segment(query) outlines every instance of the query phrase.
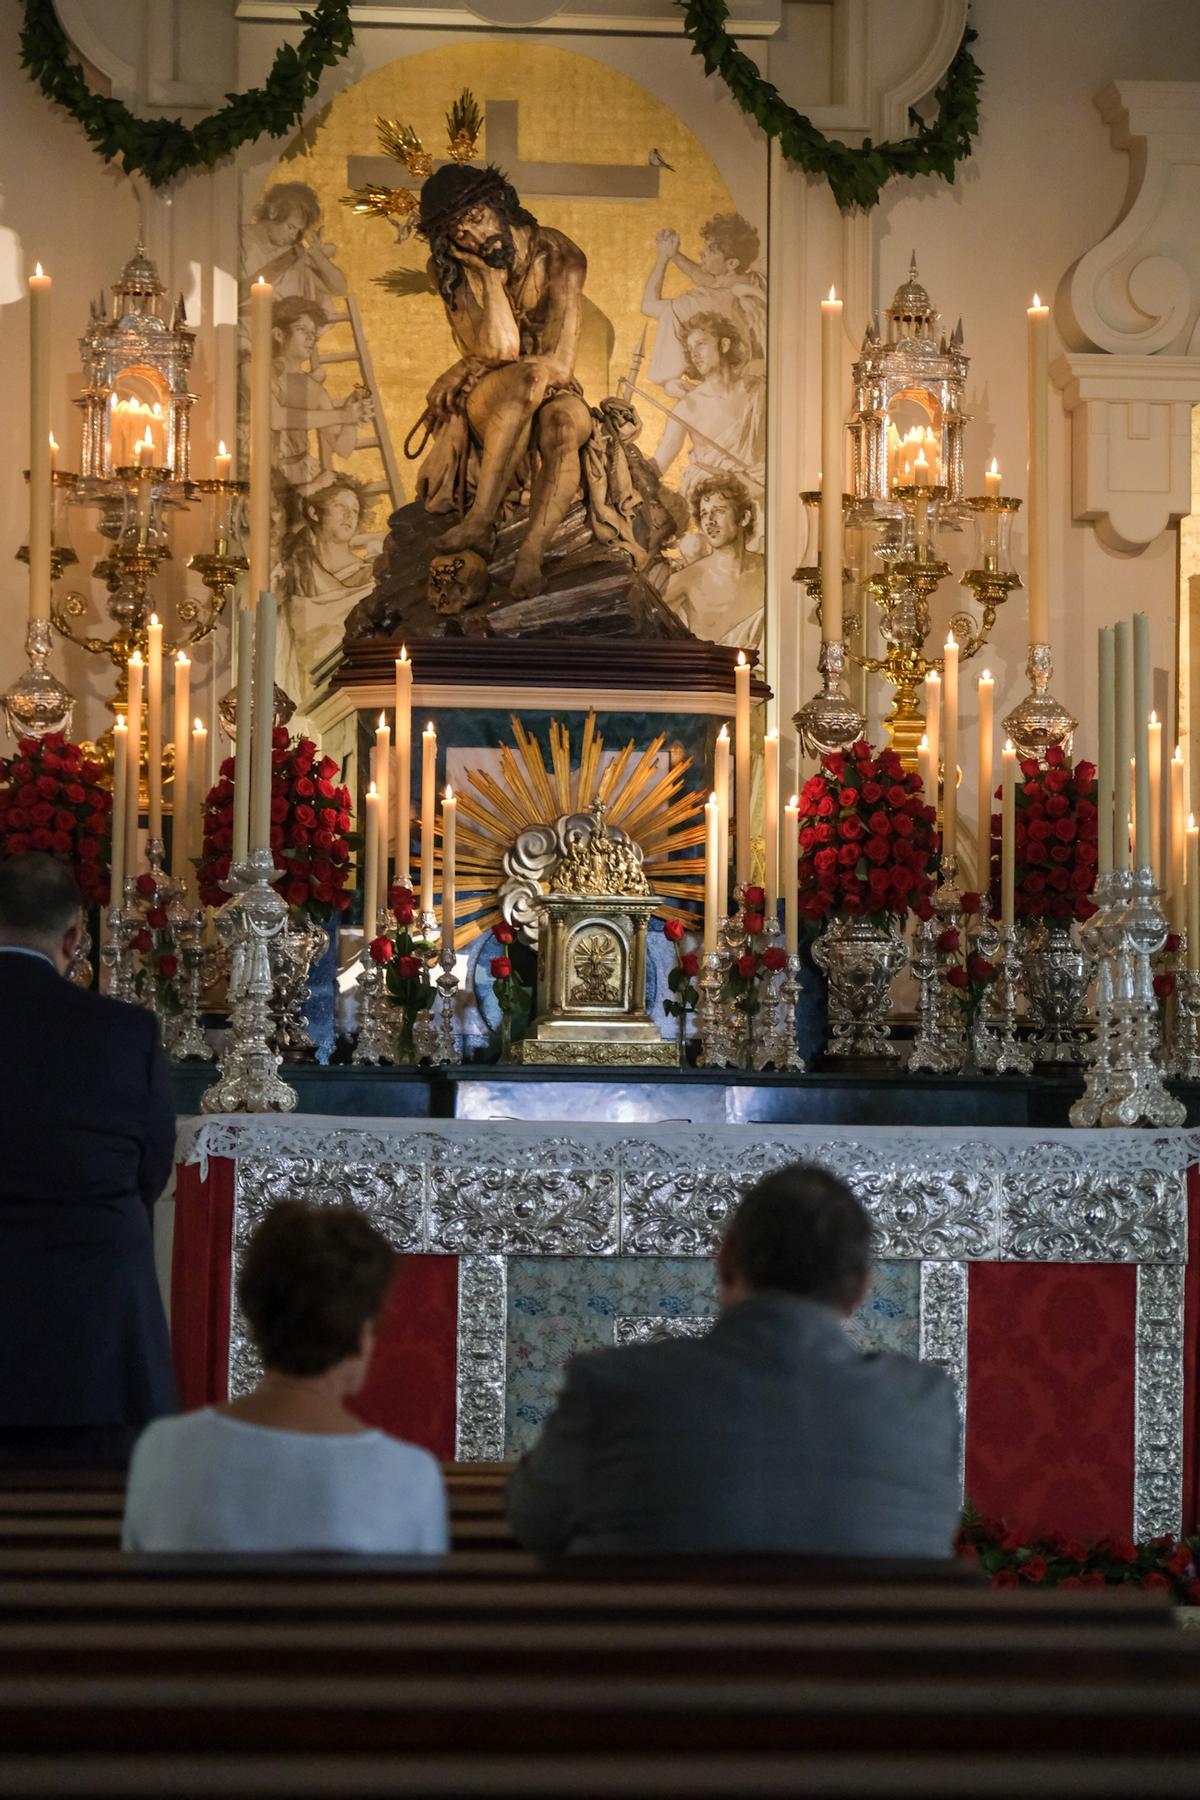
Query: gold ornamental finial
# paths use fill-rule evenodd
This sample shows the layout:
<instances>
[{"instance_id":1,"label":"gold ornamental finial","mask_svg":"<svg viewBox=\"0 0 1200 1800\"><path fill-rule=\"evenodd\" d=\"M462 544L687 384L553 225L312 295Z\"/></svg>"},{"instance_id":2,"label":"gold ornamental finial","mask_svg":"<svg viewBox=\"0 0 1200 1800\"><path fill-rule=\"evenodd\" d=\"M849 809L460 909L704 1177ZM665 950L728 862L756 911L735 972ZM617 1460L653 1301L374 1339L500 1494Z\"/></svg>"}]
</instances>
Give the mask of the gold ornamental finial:
<instances>
[{"instance_id":1,"label":"gold ornamental finial","mask_svg":"<svg viewBox=\"0 0 1200 1800\"><path fill-rule=\"evenodd\" d=\"M479 135L484 123L483 115L470 89L464 89L454 103L446 118L449 154L452 160L458 163L470 162L476 155Z\"/></svg>"},{"instance_id":2,"label":"gold ornamental finial","mask_svg":"<svg viewBox=\"0 0 1200 1800\"><path fill-rule=\"evenodd\" d=\"M393 219L399 222L407 221L420 205L418 197L411 189L389 189L373 183L342 196L342 203L359 215Z\"/></svg>"},{"instance_id":3,"label":"gold ornamental finial","mask_svg":"<svg viewBox=\"0 0 1200 1800\"><path fill-rule=\"evenodd\" d=\"M560 859L552 877L553 892L580 897L648 895L651 890L636 850L628 840L619 840L610 836L605 820L607 808L603 801L597 799L587 810L593 821L590 834L573 842Z\"/></svg>"},{"instance_id":4,"label":"gold ornamental finial","mask_svg":"<svg viewBox=\"0 0 1200 1800\"><path fill-rule=\"evenodd\" d=\"M411 124L403 124L396 120L377 115L375 121L379 141L381 146L387 154L404 163L409 173L423 179L431 173L433 168L433 158L424 148L419 135Z\"/></svg>"}]
</instances>

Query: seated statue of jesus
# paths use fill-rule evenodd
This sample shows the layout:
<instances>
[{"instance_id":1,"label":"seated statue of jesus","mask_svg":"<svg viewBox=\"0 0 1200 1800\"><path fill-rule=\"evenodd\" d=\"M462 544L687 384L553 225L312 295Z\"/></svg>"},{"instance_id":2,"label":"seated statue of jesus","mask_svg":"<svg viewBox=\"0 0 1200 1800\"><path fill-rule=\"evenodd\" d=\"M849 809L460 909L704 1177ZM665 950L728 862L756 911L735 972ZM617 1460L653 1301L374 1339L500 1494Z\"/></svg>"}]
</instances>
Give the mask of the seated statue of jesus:
<instances>
[{"instance_id":1,"label":"seated statue of jesus","mask_svg":"<svg viewBox=\"0 0 1200 1800\"><path fill-rule=\"evenodd\" d=\"M509 587L515 597L541 593L546 549L581 487L581 453L594 423L575 376L586 262L583 252L563 233L540 225L499 170L450 164L436 170L421 186L419 228L430 248L429 273L441 296L460 358L429 388L425 420L433 439L419 477L419 492L429 512L459 510L463 516L436 541L443 552L473 550L487 559L493 549L497 517L506 501L528 480L530 511Z\"/></svg>"}]
</instances>

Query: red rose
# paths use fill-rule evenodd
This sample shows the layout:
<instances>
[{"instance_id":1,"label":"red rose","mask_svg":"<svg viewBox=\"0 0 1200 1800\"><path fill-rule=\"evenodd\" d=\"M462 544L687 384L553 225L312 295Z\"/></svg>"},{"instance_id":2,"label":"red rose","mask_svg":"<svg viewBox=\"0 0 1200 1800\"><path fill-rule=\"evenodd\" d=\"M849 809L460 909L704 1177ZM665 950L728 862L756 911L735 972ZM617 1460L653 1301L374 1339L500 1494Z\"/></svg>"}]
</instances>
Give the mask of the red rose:
<instances>
[{"instance_id":1,"label":"red rose","mask_svg":"<svg viewBox=\"0 0 1200 1800\"><path fill-rule=\"evenodd\" d=\"M961 910L968 916L973 916L981 910L981 895L976 892L966 892L961 897Z\"/></svg>"},{"instance_id":2,"label":"red rose","mask_svg":"<svg viewBox=\"0 0 1200 1800\"><path fill-rule=\"evenodd\" d=\"M802 805L806 808L816 804L825 791L823 779L820 775L815 775L808 778L804 784L800 797Z\"/></svg>"},{"instance_id":3,"label":"red rose","mask_svg":"<svg viewBox=\"0 0 1200 1800\"><path fill-rule=\"evenodd\" d=\"M1187 1545L1180 1545L1168 1558L1165 1566L1169 1571L1182 1577L1189 1577L1193 1564L1192 1554Z\"/></svg>"},{"instance_id":4,"label":"red rose","mask_svg":"<svg viewBox=\"0 0 1200 1800\"><path fill-rule=\"evenodd\" d=\"M840 867L848 869L856 869L860 855L860 847L854 843L847 843L842 846L838 853L838 862Z\"/></svg>"},{"instance_id":5,"label":"red rose","mask_svg":"<svg viewBox=\"0 0 1200 1800\"><path fill-rule=\"evenodd\" d=\"M69 783L65 789L65 798L73 805L83 805L86 799L85 789L78 783Z\"/></svg>"},{"instance_id":6,"label":"red rose","mask_svg":"<svg viewBox=\"0 0 1200 1800\"><path fill-rule=\"evenodd\" d=\"M770 972L779 972L787 967L787 954L781 947L773 945L767 948L763 953L763 964Z\"/></svg>"},{"instance_id":7,"label":"red rose","mask_svg":"<svg viewBox=\"0 0 1200 1800\"><path fill-rule=\"evenodd\" d=\"M864 834L864 828L856 815L852 815L842 820L839 826L839 834L842 839L848 842L856 842L861 839Z\"/></svg>"},{"instance_id":8,"label":"red rose","mask_svg":"<svg viewBox=\"0 0 1200 1800\"><path fill-rule=\"evenodd\" d=\"M664 935L670 942L677 943L683 938L685 930L684 923L678 919L668 919L664 925ZM508 940L497 940L499 941L511 941L511 932Z\"/></svg>"},{"instance_id":9,"label":"red rose","mask_svg":"<svg viewBox=\"0 0 1200 1800\"><path fill-rule=\"evenodd\" d=\"M846 759L843 753L836 752L822 756L822 765L834 779L840 782L845 774Z\"/></svg>"},{"instance_id":10,"label":"red rose","mask_svg":"<svg viewBox=\"0 0 1200 1800\"><path fill-rule=\"evenodd\" d=\"M1165 999L1175 992L1176 983L1174 974L1168 972L1156 974L1153 978L1153 991L1158 998Z\"/></svg>"},{"instance_id":11,"label":"red rose","mask_svg":"<svg viewBox=\"0 0 1200 1800\"><path fill-rule=\"evenodd\" d=\"M838 797L840 806L845 809L852 809L858 805L858 790L851 786L845 786L840 789Z\"/></svg>"},{"instance_id":12,"label":"red rose","mask_svg":"<svg viewBox=\"0 0 1200 1800\"><path fill-rule=\"evenodd\" d=\"M394 911L403 906L411 907L415 905L415 896L411 886L394 881L389 891L388 904Z\"/></svg>"},{"instance_id":13,"label":"red rose","mask_svg":"<svg viewBox=\"0 0 1200 1800\"><path fill-rule=\"evenodd\" d=\"M1052 745L1047 750L1045 756L1046 764L1050 767L1059 767L1065 763L1065 752L1061 745Z\"/></svg>"},{"instance_id":14,"label":"red rose","mask_svg":"<svg viewBox=\"0 0 1200 1800\"><path fill-rule=\"evenodd\" d=\"M143 897L153 896L156 890L155 878L150 873L142 873L137 877L135 885L137 893Z\"/></svg>"},{"instance_id":15,"label":"red rose","mask_svg":"<svg viewBox=\"0 0 1200 1800\"><path fill-rule=\"evenodd\" d=\"M970 981L978 985L988 983L994 978L996 971L994 965L986 958L976 953L968 959L967 970Z\"/></svg>"},{"instance_id":16,"label":"red rose","mask_svg":"<svg viewBox=\"0 0 1200 1800\"><path fill-rule=\"evenodd\" d=\"M501 921L494 928L493 935L498 943L505 945L511 944L515 938L515 932L512 926ZM667 935L676 940L683 935L683 928L681 924L678 933L671 932L670 927L673 922L668 922L666 929Z\"/></svg>"},{"instance_id":17,"label":"red rose","mask_svg":"<svg viewBox=\"0 0 1200 1800\"><path fill-rule=\"evenodd\" d=\"M318 781L317 786L318 791L321 797L332 800L336 797L336 790L334 784L327 780L322 779Z\"/></svg>"},{"instance_id":18,"label":"red rose","mask_svg":"<svg viewBox=\"0 0 1200 1800\"><path fill-rule=\"evenodd\" d=\"M899 813L891 820L891 826L894 834L906 839L912 836L914 829L913 819L905 813Z\"/></svg>"},{"instance_id":19,"label":"red rose","mask_svg":"<svg viewBox=\"0 0 1200 1800\"><path fill-rule=\"evenodd\" d=\"M510 958L506 956L498 956L491 959L490 970L492 977L497 980L506 979L512 975L512 963Z\"/></svg>"},{"instance_id":20,"label":"red rose","mask_svg":"<svg viewBox=\"0 0 1200 1800\"><path fill-rule=\"evenodd\" d=\"M369 946L370 957L377 963L385 963L391 960L394 955L395 947L390 937L384 936L378 936L372 940Z\"/></svg>"},{"instance_id":21,"label":"red rose","mask_svg":"<svg viewBox=\"0 0 1200 1800\"><path fill-rule=\"evenodd\" d=\"M160 956L157 960L157 973L160 978L166 980L172 980L178 975L178 959L172 954L168 953Z\"/></svg>"},{"instance_id":22,"label":"red rose","mask_svg":"<svg viewBox=\"0 0 1200 1800\"><path fill-rule=\"evenodd\" d=\"M817 852L814 857L814 866L818 875L828 875L833 873L837 864L837 853L828 847Z\"/></svg>"},{"instance_id":23,"label":"red rose","mask_svg":"<svg viewBox=\"0 0 1200 1800\"><path fill-rule=\"evenodd\" d=\"M312 840L318 848L328 851L333 849L336 840L333 831L326 829L319 829L312 834Z\"/></svg>"},{"instance_id":24,"label":"red rose","mask_svg":"<svg viewBox=\"0 0 1200 1800\"><path fill-rule=\"evenodd\" d=\"M751 979L757 974L759 963L759 957L754 952L745 952L738 958L736 966L738 975L744 979Z\"/></svg>"},{"instance_id":25,"label":"red rose","mask_svg":"<svg viewBox=\"0 0 1200 1800\"><path fill-rule=\"evenodd\" d=\"M888 805L894 809L898 809L906 804L908 796L905 788L899 785L893 785L887 789L886 797Z\"/></svg>"},{"instance_id":26,"label":"red rose","mask_svg":"<svg viewBox=\"0 0 1200 1800\"><path fill-rule=\"evenodd\" d=\"M398 973L403 979L411 979L416 977L420 974L422 966L420 959L411 953L400 956L396 959L395 966Z\"/></svg>"},{"instance_id":27,"label":"red rose","mask_svg":"<svg viewBox=\"0 0 1200 1800\"><path fill-rule=\"evenodd\" d=\"M338 773L338 763L333 759L325 755L318 766L318 773L320 777L330 779ZM309 745L310 750L315 750L315 746Z\"/></svg>"},{"instance_id":28,"label":"red rose","mask_svg":"<svg viewBox=\"0 0 1200 1800\"><path fill-rule=\"evenodd\" d=\"M957 952L960 947L960 932L955 928L949 928L942 931L937 938L936 945L937 950L943 954L949 954Z\"/></svg>"},{"instance_id":29,"label":"red rose","mask_svg":"<svg viewBox=\"0 0 1200 1800\"><path fill-rule=\"evenodd\" d=\"M934 909L928 896L922 895L914 902L913 911L921 922L927 922L933 917Z\"/></svg>"},{"instance_id":30,"label":"red rose","mask_svg":"<svg viewBox=\"0 0 1200 1800\"><path fill-rule=\"evenodd\" d=\"M82 861L90 863L99 860L99 841L92 837L83 837L78 844L78 853Z\"/></svg>"},{"instance_id":31,"label":"red rose","mask_svg":"<svg viewBox=\"0 0 1200 1800\"><path fill-rule=\"evenodd\" d=\"M288 882L283 889L284 896L288 903L295 906L303 905L309 898L309 884L305 879L297 878Z\"/></svg>"},{"instance_id":32,"label":"red rose","mask_svg":"<svg viewBox=\"0 0 1200 1800\"><path fill-rule=\"evenodd\" d=\"M298 825L310 830L316 827L317 822L316 815L313 809L306 805L298 805L295 810L295 818Z\"/></svg>"},{"instance_id":33,"label":"red rose","mask_svg":"<svg viewBox=\"0 0 1200 1800\"><path fill-rule=\"evenodd\" d=\"M868 871L868 884L871 894L877 898L882 898L889 888L891 877L889 871L877 866Z\"/></svg>"},{"instance_id":34,"label":"red rose","mask_svg":"<svg viewBox=\"0 0 1200 1800\"><path fill-rule=\"evenodd\" d=\"M1058 820L1069 812L1069 803L1063 795L1051 793L1045 801L1045 814L1049 819Z\"/></svg>"},{"instance_id":35,"label":"red rose","mask_svg":"<svg viewBox=\"0 0 1200 1800\"><path fill-rule=\"evenodd\" d=\"M146 923L154 930L163 930L167 929L168 919L166 909L160 906L154 906L146 911Z\"/></svg>"},{"instance_id":36,"label":"red rose","mask_svg":"<svg viewBox=\"0 0 1200 1800\"><path fill-rule=\"evenodd\" d=\"M827 819L837 811L836 803L832 795L825 793L816 806L816 814L823 819Z\"/></svg>"},{"instance_id":37,"label":"red rose","mask_svg":"<svg viewBox=\"0 0 1200 1800\"><path fill-rule=\"evenodd\" d=\"M148 930L142 929L133 935L131 942L133 949L144 954L152 948L153 940L152 933Z\"/></svg>"},{"instance_id":38,"label":"red rose","mask_svg":"<svg viewBox=\"0 0 1200 1800\"><path fill-rule=\"evenodd\" d=\"M960 964L953 964L945 973L945 979L950 986L956 989L961 989L966 987L968 983L968 977L966 969Z\"/></svg>"},{"instance_id":39,"label":"red rose","mask_svg":"<svg viewBox=\"0 0 1200 1800\"><path fill-rule=\"evenodd\" d=\"M875 836L869 839L865 846L865 853L868 859L877 864L887 861L891 853L887 840L881 837Z\"/></svg>"},{"instance_id":40,"label":"red rose","mask_svg":"<svg viewBox=\"0 0 1200 1800\"><path fill-rule=\"evenodd\" d=\"M1165 951L1170 954L1178 952L1181 946L1182 938L1180 934L1176 932L1170 932L1167 936L1164 947Z\"/></svg>"},{"instance_id":41,"label":"red rose","mask_svg":"<svg viewBox=\"0 0 1200 1800\"><path fill-rule=\"evenodd\" d=\"M1018 1584L1018 1577L1014 1570L1006 1568L994 1572L990 1583L993 1588L1015 1588Z\"/></svg>"},{"instance_id":42,"label":"red rose","mask_svg":"<svg viewBox=\"0 0 1200 1800\"><path fill-rule=\"evenodd\" d=\"M398 925L405 927L411 926L415 919L416 914L414 905L408 905L393 908Z\"/></svg>"},{"instance_id":43,"label":"red rose","mask_svg":"<svg viewBox=\"0 0 1200 1800\"><path fill-rule=\"evenodd\" d=\"M1047 1565L1045 1559L1038 1555L1029 1555L1021 1565L1019 1572L1020 1578L1031 1583L1039 1583L1044 1580L1047 1572Z\"/></svg>"},{"instance_id":44,"label":"red rose","mask_svg":"<svg viewBox=\"0 0 1200 1800\"><path fill-rule=\"evenodd\" d=\"M1096 766L1090 762L1085 760L1076 764L1074 772L1074 781L1077 788L1081 793L1089 793L1096 778Z\"/></svg>"},{"instance_id":45,"label":"red rose","mask_svg":"<svg viewBox=\"0 0 1200 1800\"><path fill-rule=\"evenodd\" d=\"M271 799L270 816L273 822L280 824L286 821L289 810L288 802L286 797L278 796Z\"/></svg>"},{"instance_id":46,"label":"red rose","mask_svg":"<svg viewBox=\"0 0 1200 1800\"><path fill-rule=\"evenodd\" d=\"M762 912L743 912L743 928L748 935L755 936L761 933L764 928L764 916Z\"/></svg>"},{"instance_id":47,"label":"red rose","mask_svg":"<svg viewBox=\"0 0 1200 1800\"><path fill-rule=\"evenodd\" d=\"M743 902L744 908L753 911L762 911L766 903L766 896L765 889L758 885L748 885L743 892Z\"/></svg>"},{"instance_id":48,"label":"red rose","mask_svg":"<svg viewBox=\"0 0 1200 1800\"><path fill-rule=\"evenodd\" d=\"M1066 844L1072 842L1076 835L1076 828L1074 820L1069 817L1060 817L1054 826L1055 834L1061 843Z\"/></svg>"},{"instance_id":49,"label":"red rose","mask_svg":"<svg viewBox=\"0 0 1200 1800\"><path fill-rule=\"evenodd\" d=\"M699 972L699 955L695 952L682 953L679 959L679 967L682 973L689 978L695 978Z\"/></svg>"},{"instance_id":50,"label":"red rose","mask_svg":"<svg viewBox=\"0 0 1200 1800\"><path fill-rule=\"evenodd\" d=\"M861 790L861 798L864 804L870 807L876 806L884 795L884 789L878 781L868 780L863 783Z\"/></svg>"},{"instance_id":51,"label":"red rose","mask_svg":"<svg viewBox=\"0 0 1200 1800\"><path fill-rule=\"evenodd\" d=\"M1171 1583L1166 1575L1158 1571L1152 1571L1144 1576L1141 1586L1146 1589L1170 1589Z\"/></svg>"}]
</instances>

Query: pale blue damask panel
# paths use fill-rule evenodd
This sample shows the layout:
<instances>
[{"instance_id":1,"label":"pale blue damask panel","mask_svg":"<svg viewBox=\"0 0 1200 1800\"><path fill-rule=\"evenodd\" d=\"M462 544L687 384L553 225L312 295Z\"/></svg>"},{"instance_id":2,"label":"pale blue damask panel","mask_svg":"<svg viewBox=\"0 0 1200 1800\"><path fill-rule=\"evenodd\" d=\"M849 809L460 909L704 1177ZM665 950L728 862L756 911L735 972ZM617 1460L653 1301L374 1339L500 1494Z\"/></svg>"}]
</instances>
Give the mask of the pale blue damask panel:
<instances>
[{"instance_id":1,"label":"pale blue damask panel","mask_svg":"<svg viewBox=\"0 0 1200 1800\"><path fill-rule=\"evenodd\" d=\"M706 1259L550 1257L508 1260L507 1337L506 1456L520 1455L533 1443L562 1383L566 1362L575 1354L612 1345L615 1320L622 1317L693 1317L716 1313L713 1268ZM919 1346L919 1263L880 1263L868 1298L849 1323L852 1336L864 1349L891 1350L916 1357Z\"/></svg>"}]
</instances>

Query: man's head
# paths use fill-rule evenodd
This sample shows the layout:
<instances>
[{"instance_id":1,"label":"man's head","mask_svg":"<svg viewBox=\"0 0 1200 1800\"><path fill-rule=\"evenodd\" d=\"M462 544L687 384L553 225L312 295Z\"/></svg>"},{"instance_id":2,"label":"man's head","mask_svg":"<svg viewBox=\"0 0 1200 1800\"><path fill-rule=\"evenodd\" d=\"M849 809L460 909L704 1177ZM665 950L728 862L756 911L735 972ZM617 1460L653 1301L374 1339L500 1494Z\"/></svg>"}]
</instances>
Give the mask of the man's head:
<instances>
[{"instance_id":1,"label":"man's head","mask_svg":"<svg viewBox=\"0 0 1200 1800\"><path fill-rule=\"evenodd\" d=\"M537 225L534 216L521 206L516 190L499 169L489 165L483 169L451 163L435 171L421 186L419 233L427 239L439 289L446 304L451 306L462 278L462 256L474 257L492 268L511 269L517 256L512 227Z\"/></svg>"},{"instance_id":2,"label":"man's head","mask_svg":"<svg viewBox=\"0 0 1200 1800\"><path fill-rule=\"evenodd\" d=\"M692 516L701 533L714 550L736 543L744 544L753 530L756 514L754 502L741 480L733 474L719 474L702 479L691 492Z\"/></svg>"},{"instance_id":3,"label":"man's head","mask_svg":"<svg viewBox=\"0 0 1200 1800\"><path fill-rule=\"evenodd\" d=\"M49 957L61 974L65 973L80 939L80 895L73 876L65 864L44 852L31 852L0 863L0 945L38 951Z\"/></svg>"},{"instance_id":4,"label":"man's head","mask_svg":"<svg viewBox=\"0 0 1200 1800\"><path fill-rule=\"evenodd\" d=\"M853 1311L865 1293L871 1269L871 1227L866 1211L843 1181L814 1165L794 1164L766 1176L745 1196L731 1220L718 1252L717 1264L720 1299L724 1307L763 1291L785 1292L829 1307L844 1316Z\"/></svg>"},{"instance_id":5,"label":"man's head","mask_svg":"<svg viewBox=\"0 0 1200 1800\"><path fill-rule=\"evenodd\" d=\"M316 193L308 184L297 182L282 182L267 190L253 213L254 221L265 225L270 242L280 249L299 242L306 232L320 221L321 209Z\"/></svg>"},{"instance_id":6,"label":"man's head","mask_svg":"<svg viewBox=\"0 0 1200 1800\"><path fill-rule=\"evenodd\" d=\"M701 250L699 260L706 274L719 275L745 273L758 257L760 249L759 233L742 215L734 212L712 216L701 228Z\"/></svg>"},{"instance_id":7,"label":"man's head","mask_svg":"<svg viewBox=\"0 0 1200 1800\"><path fill-rule=\"evenodd\" d=\"M301 296L287 296L274 304L272 312L272 333L276 355L284 359L304 361L311 357L321 332L328 322L324 309L316 302Z\"/></svg>"},{"instance_id":8,"label":"man's head","mask_svg":"<svg viewBox=\"0 0 1200 1800\"><path fill-rule=\"evenodd\" d=\"M701 380L723 368L733 374L746 362L746 350L740 331L731 319L719 312L702 312L692 316L681 331L684 351L685 371L694 380Z\"/></svg>"}]
</instances>

